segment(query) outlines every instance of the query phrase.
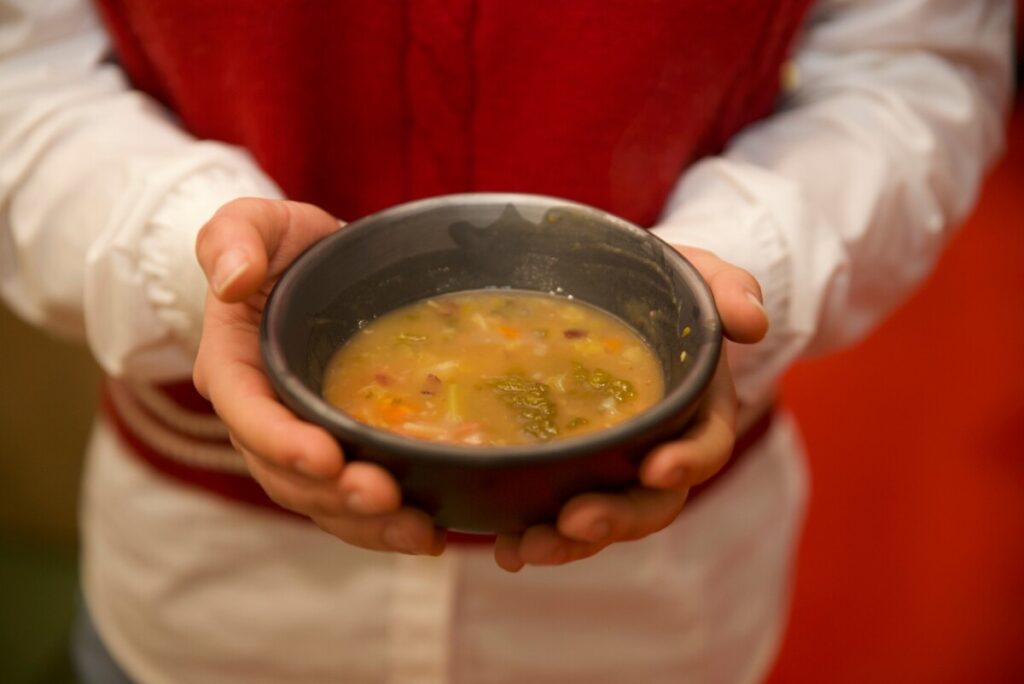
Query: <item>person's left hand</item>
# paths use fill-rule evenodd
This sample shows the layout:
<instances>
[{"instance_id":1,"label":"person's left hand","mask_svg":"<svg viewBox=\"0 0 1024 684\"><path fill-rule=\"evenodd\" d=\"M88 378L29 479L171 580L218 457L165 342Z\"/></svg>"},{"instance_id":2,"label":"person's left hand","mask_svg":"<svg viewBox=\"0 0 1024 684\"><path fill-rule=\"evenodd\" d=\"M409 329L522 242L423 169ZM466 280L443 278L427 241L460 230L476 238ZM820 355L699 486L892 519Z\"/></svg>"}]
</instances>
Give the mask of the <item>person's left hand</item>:
<instances>
[{"instance_id":1,"label":"person's left hand","mask_svg":"<svg viewBox=\"0 0 1024 684\"><path fill-rule=\"evenodd\" d=\"M500 535L495 545L495 559L501 568L515 573L526 565L559 565L592 556L613 543L640 539L661 530L675 520L683 508L690 488L709 479L723 467L730 457L736 438L737 398L724 351L700 408L686 432L679 440L660 445L646 456L639 467L639 485L620 494L589 493L576 496L564 505L555 524L536 525L520 535ZM768 319L761 305L761 290L756 280L748 273L723 261L707 251L683 247L676 247L708 281L728 339L742 343L754 343L763 338L768 329Z\"/></svg>"}]
</instances>

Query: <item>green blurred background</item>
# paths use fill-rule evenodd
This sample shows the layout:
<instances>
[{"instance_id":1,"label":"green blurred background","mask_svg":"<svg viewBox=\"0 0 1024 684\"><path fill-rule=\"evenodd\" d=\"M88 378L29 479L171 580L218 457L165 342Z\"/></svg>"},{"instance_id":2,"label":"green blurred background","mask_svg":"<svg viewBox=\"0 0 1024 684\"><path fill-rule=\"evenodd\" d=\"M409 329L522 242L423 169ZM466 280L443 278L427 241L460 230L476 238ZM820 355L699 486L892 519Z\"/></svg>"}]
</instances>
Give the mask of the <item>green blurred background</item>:
<instances>
[{"instance_id":1,"label":"green blurred background","mask_svg":"<svg viewBox=\"0 0 1024 684\"><path fill-rule=\"evenodd\" d=\"M99 373L83 345L53 339L27 325L0 305L0 389L0 524L0 682L7 684L61 684L75 682L68 654L68 637L77 586L76 513L83 452L87 439L98 391Z\"/></svg>"}]
</instances>

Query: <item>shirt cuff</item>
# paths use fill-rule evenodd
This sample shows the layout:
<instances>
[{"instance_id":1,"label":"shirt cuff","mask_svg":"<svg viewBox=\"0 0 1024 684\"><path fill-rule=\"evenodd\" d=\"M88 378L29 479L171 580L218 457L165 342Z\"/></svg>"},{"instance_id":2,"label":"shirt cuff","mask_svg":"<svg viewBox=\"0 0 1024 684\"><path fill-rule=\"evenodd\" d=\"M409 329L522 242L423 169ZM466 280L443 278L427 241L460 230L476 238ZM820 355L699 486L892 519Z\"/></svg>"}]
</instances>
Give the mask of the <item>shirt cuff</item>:
<instances>
[{"instance_id":1,"label":"shirt cuff","mask_svg":"<svg viewBox=\"0 0 1024 684\"><path fill-rule=\"evenodd\" d=\"M158 205L146 225L140 243L140 271L143 275L145 294L157 315L193 356L198 349L202 326L202 317L208 283L195 255L197 233L222 205L234 199L245 197L282 198L282 193L267 177L256 169L211 166L199 170L180 181Z\"/></svg>"},{"instance_id":2,"label":"shirt cuff","mask_svg":"<svg viewBox=\"0 0 1024 684\"><path fill-rule=\"evenodd\" d=\"M742 345L726 342L726 348L740 400L749 403L760 401L771 394L788 360L784 351L789 345L791 298L793 274L785 237L775 216L749 193L741 171L730 161L714 157L694 165L681 180L667 204L665 214L651 232L671 244L701 248L711 252L721 259L752 274L761 286L764 306L770 322L769 332L765 339L755 345Z\"/></svg>"},{"instance_id":3,"label":"shirt cuff","mask_svg":"<svg viewBox=\"0 0 1024 684\"><path fill-rule=\"evenodd\" d=\"M91 246L86 256L84 303L87 339L100 366L110 375L154 382L185 378L191 374L201 329L206 287L205 279L195 257L195 236L220 205L242 196L281 197L281 193L246 153L221 144L204 141L188 148L186 153L173 160L160 160L130 178L118 194L124 201L115 207L104 235Z\"/></svg>"}]
</instances>

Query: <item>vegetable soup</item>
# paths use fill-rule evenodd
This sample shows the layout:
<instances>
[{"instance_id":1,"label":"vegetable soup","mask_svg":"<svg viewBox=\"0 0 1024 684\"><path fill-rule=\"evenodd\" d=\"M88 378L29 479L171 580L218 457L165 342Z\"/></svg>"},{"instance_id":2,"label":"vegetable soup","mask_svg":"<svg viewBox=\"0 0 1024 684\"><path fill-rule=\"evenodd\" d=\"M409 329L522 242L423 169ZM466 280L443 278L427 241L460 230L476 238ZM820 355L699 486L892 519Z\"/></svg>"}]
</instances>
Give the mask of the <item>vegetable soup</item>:
<instances>
[{"instance_id":1,"label":"vegetable soup","mask_svg":"<svg viewBox=\"0 0 1024 684\"><path fill-rule=\"evenodd\" d=\"M663 372L656 356L630 327L608 313L564 297L524 291L489 289L448 294L431 298L394 310L366 324L334 354L327 367L322 389L326 400L361 422L415 438L467 445L515 445L574 436L602 429L629 419L657 402L663 395Z\"/></svg>"}]
</instances>

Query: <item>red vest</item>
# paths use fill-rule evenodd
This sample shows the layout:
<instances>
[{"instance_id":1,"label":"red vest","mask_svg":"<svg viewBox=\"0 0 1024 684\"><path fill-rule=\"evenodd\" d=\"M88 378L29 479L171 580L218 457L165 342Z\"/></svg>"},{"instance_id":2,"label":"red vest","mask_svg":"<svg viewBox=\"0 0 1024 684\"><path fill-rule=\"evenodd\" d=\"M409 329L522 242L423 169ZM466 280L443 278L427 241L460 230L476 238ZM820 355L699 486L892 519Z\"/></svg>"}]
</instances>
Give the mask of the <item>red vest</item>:
<instances>
[{"instance_id":1,"label":"red vest","mask_svg":"<svg viewBox=\"0 0 1024 684\"><path fill-rule=\"evenodd\" d=\"M716 152L742 127L770 112L778 92L779 72L810 0L238 0L99 0L123 65L136 85L166 103L193 134L245 146L291 198L316 203L347 221L409 199L458 191L504 190L552 194L597 206L644 225L652 225L680 172L696 158Z\"/></svg>"},{"instance_id":2,"label":"red vest","mask_svg":"<svg viewBox=\"0 0 1024 684\"><path fill-rule=\"evenodd\" d=\"M716 152L742 127L770 112L778 91L780 68L810 0L259 0L98 0L123 64L134 84L167 104L195 136L245 146L291 198L315 203L347 221L413 198L462 191L524 191L560 196L596 206L644 225L653 224L682 169L700 156ZM109 385L104 404L114 426L134 452L166 475L245 502L276 508L254 480L241 474L198 468L187 458L172 458L157 445L174 442L185 455L212 445L206 430L189 433L181 411L203 414L212 411L188 383L161 388L169 401L139 400ZM767 429L765 421L744 440L751 444Z\"/></svg>"}]
</instances>

